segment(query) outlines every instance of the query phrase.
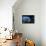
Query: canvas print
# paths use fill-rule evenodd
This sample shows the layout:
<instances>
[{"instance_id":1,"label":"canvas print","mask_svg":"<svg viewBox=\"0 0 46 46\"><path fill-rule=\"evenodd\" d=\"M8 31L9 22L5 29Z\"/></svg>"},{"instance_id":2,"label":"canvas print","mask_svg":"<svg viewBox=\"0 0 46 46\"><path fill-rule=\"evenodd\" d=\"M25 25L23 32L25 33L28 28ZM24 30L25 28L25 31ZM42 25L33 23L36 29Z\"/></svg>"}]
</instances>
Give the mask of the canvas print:
<instances>
[{"instance_id":1,"label":"canvas print","mask_svg":"<svg viewBox=\"0 0 46 46\"><path fill-rule=\"evenodd\" d=\"M35 15L22 15L22 23L25 24L30 23L34 23L35 20L33 19L35 19L34 16Z\"/></svg>"}]
</instances>

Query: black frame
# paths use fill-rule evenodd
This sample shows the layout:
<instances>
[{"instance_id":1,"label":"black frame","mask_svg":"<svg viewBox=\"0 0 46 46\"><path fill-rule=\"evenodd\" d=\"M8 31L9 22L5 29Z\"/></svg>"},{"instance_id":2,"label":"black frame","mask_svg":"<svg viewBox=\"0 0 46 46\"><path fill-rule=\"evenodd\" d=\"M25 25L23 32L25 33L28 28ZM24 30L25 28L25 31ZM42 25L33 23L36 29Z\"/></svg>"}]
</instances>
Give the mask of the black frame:
<instances>
[{"instance_id":1,"label":"black frame","mask_svg":"<svg viewBox=\"0 0 46 46\"><path fill-rule=\"evenodd\" d=\"M34 15L22 15L22 24L33 23L36 21L33 19L35 19Z\"/></svg>"}]
</instances>

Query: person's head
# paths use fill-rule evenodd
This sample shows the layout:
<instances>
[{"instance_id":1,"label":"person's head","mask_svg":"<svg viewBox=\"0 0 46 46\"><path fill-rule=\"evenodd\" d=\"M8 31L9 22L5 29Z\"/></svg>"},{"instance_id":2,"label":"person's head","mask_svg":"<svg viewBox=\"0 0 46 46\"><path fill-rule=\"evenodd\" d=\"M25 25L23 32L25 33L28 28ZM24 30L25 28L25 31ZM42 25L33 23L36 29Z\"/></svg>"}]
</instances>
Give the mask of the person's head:
<instances>
[{"instance_id":1,"label":"person's head","mask_svg":"<svg viewBox=\"0 0 46 46\"><path fill-rule=\"evenodd\" d=\"M26 41L26 46L35 46L35 43L33 41L29 40Z\"/></svg>"}]
</instances>

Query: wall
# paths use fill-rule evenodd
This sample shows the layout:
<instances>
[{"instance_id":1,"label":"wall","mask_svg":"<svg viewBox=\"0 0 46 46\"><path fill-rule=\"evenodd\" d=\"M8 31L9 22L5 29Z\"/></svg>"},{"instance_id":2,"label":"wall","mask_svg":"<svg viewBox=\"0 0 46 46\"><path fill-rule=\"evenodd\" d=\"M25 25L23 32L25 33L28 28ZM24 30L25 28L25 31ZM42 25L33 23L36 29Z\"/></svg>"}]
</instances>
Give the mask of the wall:
<instances>
[{"instance_id":1,"label":"wall","mask_svg":"<svg viewBox=\"0 0 46 46\"><path fill-rule=\"evenodd\" d=\"M15 22L14 21L15 27L16 30L17 28L18 32L22 32L25 39L27 38L30 39L34 40L36 44L36 46L41 46L41 0L19 0L21 1L18 0L17 4L16 2L15 5L13 7L14 20ZM22 15L34 15L35 17L35 23L33 24L22 24ZM19 3L18 4L18 2L19 2Z\"/></svg>"},{"instance_id":2,"label":"wall","mask_svg":"<svg viewBox=\"0 0 46 46\"><path fill-rule=\"evenodd\" d=\"M16 0L0 0L0 27L8 27L6 28L12 29L12 7Z\"/></svg>"},{"instance_id":3,"label":"wall","mask_svg":"<svg viewBox=\"0 0 46 46\"><path fill-rule=\"evenodd\" d=\"M0 0L0 32L2 32L1 26L2 27L4 28L5 27L9 29L10 31L12 28L12 14L13 16L12 11L12 7L16 1L17 0ZM5 38L5 34L7 36L9 35L10 36L10 33L7 29L6 33L3 28L3 33L0 34L0 38ZM8 38L9 38L9 37L8 37Z\"/></svg>"},{"instance_id":4,"label":"wall","mask_svg":"<svg viewBox=\"0 0 46 46\"><path fill-rule=\"evenodd\" d=\"M42 40L41 38L42 42L42 46L46 46L46 0L42 0L41 4L42 3L41 7L43 8L41 8L42 10L41 9L42 15L41 13L42 17L41 15L42 21L41 19L42 24L41 22L42 26L41 35Z\"/></svg>"}]
</instances>

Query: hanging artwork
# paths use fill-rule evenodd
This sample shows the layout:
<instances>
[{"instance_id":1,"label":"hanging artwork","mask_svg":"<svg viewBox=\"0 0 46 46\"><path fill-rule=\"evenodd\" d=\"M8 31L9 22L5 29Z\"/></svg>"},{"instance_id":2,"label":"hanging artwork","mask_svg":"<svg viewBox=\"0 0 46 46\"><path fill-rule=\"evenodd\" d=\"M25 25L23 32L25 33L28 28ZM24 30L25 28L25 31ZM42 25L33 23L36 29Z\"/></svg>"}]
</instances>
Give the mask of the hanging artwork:
<instances>
[{"instance_id":1,"label":"hanging artwork","mask_svg":"<svg viewBox=\"0 0 46 46\"><path fill-rule=\"evenodd\" d=\"M22 15L22 24L33 23L34 23L34 15Z\"/></svg>"}]
</instances>

